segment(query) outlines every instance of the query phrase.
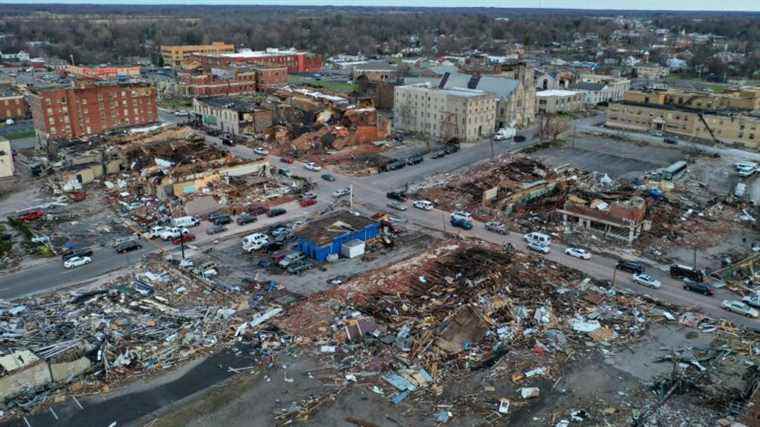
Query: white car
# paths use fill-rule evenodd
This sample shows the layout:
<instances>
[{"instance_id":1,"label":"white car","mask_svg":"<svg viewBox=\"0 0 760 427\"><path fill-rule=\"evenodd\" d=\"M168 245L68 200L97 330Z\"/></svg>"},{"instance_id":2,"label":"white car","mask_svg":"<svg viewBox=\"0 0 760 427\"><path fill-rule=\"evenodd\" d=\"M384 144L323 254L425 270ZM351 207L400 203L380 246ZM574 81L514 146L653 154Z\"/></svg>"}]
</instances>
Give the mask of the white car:
<instances>
[{"instance_id":1,"label":"white car","mask_svg":"<svg viewBox=\"0 0 760 427\"><path fill-rule=\"evenodd\" d=\"M432 202L425 200L418 200L413 202L414 207L419 209L428 211L433 209L434 206Z\"/></svg>"},{"instance_id":2,"label":"white car","mask_svg":"<svg viewBox=\"0 0 760 427\"><path fill-rule=\"evenodd\" d=\"M304 164L304 168L311 171L319 171L322 169L321 166L320 166L313 162L307 162L305 163Z\"/></svg>"},{"instance_id":3,"label":"white car","mask_svg":"<svg viewBox=\"0 0 760 427\"><path fill-rule=\"evenodd\" d=\"M64 262L64 268L70 269L82 266L92 262L92 258L85 256L83 257L74 257L70 258Z\"/></svg>"},{"instance_id":4,"label":"white car","mask_svg":"<svg viewBox=\"0 0 760 427\"><path fill-rule=\"evenodd\" d=\"M407 207L401 203L399 202L391 202L387 204L388 207L401 211L406 211L407 209Z\"/></svg>"},{"instance_id":5,"label":"white car","mask_svg":"<svg viewBox=\"0 0 760 427\"><path fill-rule=\"evenodd\" d=\"M456 210L458 211L454 211L451 215L451 218L464 220L465 221L472 221L472 217L470 213L466 211Z\"/></svg>"},{"instance_id":6,"label":"white car","mask_svg":"<svg viewBox=\"0 0 760 427\"><path fill-rule=\"evenodd\" d=\"M575 247L569 247L565 250L565 254L571 256L582 259L586 260L590 260L591 256L590 252L584 249Z\"/></svg>"},{"instance_id":7,"label":"white car","mask_svg":"<svg viewBox=\"0 0 760 427\"><path fill-rule=\"evenodd\" d=\"M550 252L550 248L548 245L542 244L538 242L532 241L527 244L528 248L532 250L540 253L547 254Z\"/></svg>"},{"instance_id":8,"label":"white car","mask_svg":"<svg viewBox=\"0 0 760 427\"><path fill-rule=\"evenodd\" d=\"M254 149L254 153L258 155L262 155L262 156L270 154L268 153L270 152L266 149L261 147L258 147Z\"/></svg>"},{"instance_id":9,"label":"white car","mask_svg":"<svg viewBox=\"0 0 760 427\"><path fill-rule=\"evenodd\" d=\"M734 313L749 317L756 318L760 315L757 310L742 302L735 300L723 300L721 306L725 309Z\"/></svg>"},{"instance_id":10,"label":"white car","mask_svg":"<svg viewBox=\"0 0 760 427\"><path fill-rule=\"evenodd\" d=\"M661 282L655 279L651 276L647 274L643 273L632 274L633 281L642 285L656 289L660 288Z\"/></svg>"}]
</instances>

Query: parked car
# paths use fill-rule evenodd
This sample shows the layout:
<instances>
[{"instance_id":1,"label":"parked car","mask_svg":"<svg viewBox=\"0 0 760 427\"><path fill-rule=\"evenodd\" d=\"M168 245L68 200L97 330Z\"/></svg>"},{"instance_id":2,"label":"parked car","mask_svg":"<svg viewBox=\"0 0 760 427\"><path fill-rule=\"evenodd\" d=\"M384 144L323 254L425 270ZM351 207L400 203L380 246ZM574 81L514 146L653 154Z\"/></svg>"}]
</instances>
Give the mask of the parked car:
<instances>
[{"instance_id":1,"label":"parked car","mask_svg":"<svg viewBox=\"0 0 760 427\"><path fill-rule=\"evenodd\" d=\"M303 200L304 199L317 199L318 197L318 195L316 193L312 192L307 192L302 195Z\"/></svg>"},{"instance_id":2,"label":"parked car","mask_svg":"<svg viewBox=\"0 0 760 427\"><path fill-rule=\"evenodd\" d=\"M393 209L401 211L406 211L407 209L407 207L403 204L399 202L391 202L387 204L387 206Z\"/></svg>"},{"instance_id":3,"label":"parked car","mask_svg":"<svg viewBox=\"0 0 760 427\"><path fill-rule=\"evenodd\" d=\"M391 191L386 194L386 197L390 199L398 201L403 202L407 200L407 197L405 193L400 191Z\"/></svg>"},{"instance_id":4,"label":"parked car","mask_svg":"<svg viewBox=\"0 0 760 427\"><path fill-rule=\"evenodd\" d=\"M472 221L472 217L470 212L460 210L456 210L451 214L451 218L464 219L462 220L468 221Z\"/></svg>"},{"instance_id":5,"label":"parked car","mask_svg":"<svg viewBox=\"0 0 760 427\"><path fill-rule=\"evenodd\" d=\"M571 256L581 259L588 260L591 258L591 253L588 251L584 249L575 247L569 247L565 250L565 254Z\"/></svg>"},{"instance_id":6,"label":"parked car","mask_svg":"<svg viewBox=\"0 0 760 427\"><path fill-rule=\"evenodd\" d=\"M258 221L257 220L256 216L246 212L245 212L241 214L236 218L236 223L239 225L245 225L251 223Z\"/></svg>"},{"instance_id":7,"label":"parked car","mask_svg":"<svg viewBox=\"0 0 760 427\"><path fill-rule=\"evenodd\" d=\"M89 248L81 248L79 249L69 250L62 253L62 260L65 261L72 258L79 257L91 257L93 254L93 250Z\"/></svg>"},{"instance_id":8,"label":"parked car","mask_svg":"<svg viewBox=\"0 0 760 427\"><path fill-rule=\"evenodd\" d=\"M413 155L415 156L410 156L406 161L408 165L415 165L420 163L424 161L424 157L421 155Z\"/></svg>"},{"instance_id":9,"label":"parked car","mask_svg":"<svg viewBox=\"0 0 760 427\"><path fill-rule=\"evenodd\" d=\"M644 273L645 269L641 263L634 261L625 260L621 260L616 264L616 269L636 274Z\"/></svg>"},{"instance_id":10,"label":"parked car","mask_svg":"<svg viewBox=\"0 0 760 427\"><path fill-rule=\"evenodd\" d=\"M758 317L758 310L757 310L742 302L737 300L723 300L721 306L727 310L747 317L756 318Z\"/></svg>"},{"instance_id":11,"label":"parked car","mask_svg":"<svg viewBox=\"0 0 760 427\"><path fill-rule=\"evenodd\" d=\"M253 205L255 206L250 206L248 209L248 213L254 216L262 215L267 213L269 209L265 206L259 205Z\"/></svg>"},{"instance_id":12,"label":"parked car","mask_svg":"<svg viewBox=\"0 0 760 427\"><path fill-rule=\"evenodd\" d=\"M313 205L317 204L317 200L313 199L301 199L299 203L300 206L303 207L313 206Z\"/></svg>"},{"instance_id":13,"label":"parked car","mask_svg":"<svg viewBox=\"0 0 760 427\"><path fill-rule=\"evenodd\" d=\"M235 144L234 139L225 137L221 139L222 144L226 146L234 146Z\"/></svg>"},{"instance_id":14,"label":"parked car","mask_svg":"<svg viewBox=\"0 0 760 427\"><path fill-rule=\"evenodd\" d=\"M76 256L66 260L64 263L64 268L70 269L82 266L92 262L92 258L87 256Z\"/></svg>"},{"instance_id":15,"label":"parked car","mask_svg":"<svg viewBox=\"0 0 760 427\"><path fill-rule=\"evenodd\" d=\"M297 274L299 275L308 270L312 269L315 266L311 262L305 260L291 265L286 269L289 274Z\"/></svg>"},{"instance_id":16,"label":"parked car","mask_svg":"<svg viewBox=\"0 0 760 427\"><path fill-rule=\"evenodd\" d=\"M278 168L278 174L287 177L292 177L292 172L287 168Z\"/></svg>"},{"instance_id":17,"label":"parked car","mask_svg":"<svg viewBox=\"0 0 760 427\"><path fill-rule=\"evenodd\" d=\"M446 153L447 154L452 154L458 152L460 149L460 147L458 143L454 143L450 144L447 144L444 150Z\"/></svg>"},{"instance_id":18,"label":"parked car","mask_svg":"<svg viewBox=\"0 0 760 427\"><path fill-rule=\"evenodd\" d=\"M175 245L179 245L195 240L195 235L190 233L181 236L171 241Z\"/></svg>"},{"instance_id":19,"label":"parked car","mask_svg":"<svg viewBox=\"0 0 760 427\"><path fill-rule=\"evenodd\" d=\"M254 153L258 155L264 156L269 154L269 152L267 149L260 147L258 147L254 149Z\"/></svg>"},{"instance_id":20,"label":"parked car","mask_svg":"<svg viewBox=\"0 0 760 427\"><path fill-rule=\"evenodd\" d=\"M278 262L278 266L284 269L291 265L291 264L295 264L301 261L306 259L306 256L301 252L293 252L286 255Z\"/></svg>"},{"instance_id":21,"label":"parked car","mask_svg":"<svg viewBox=\"0 0 760 427\"><path fill-rule=\"evenodd\" d=\"M682 265L675 264L670 266L670 273L671 277L678 279L682 279L684 278L694 282L704 282L704 273L691 267Z\"/></svg>"},{"instance_id":22,"label":"parked car","mask_svg":"<svg viewBox=\"0 0 760 427\"><path fill-rule=\"evenodd\" d=\"M29 222L34 221L41 218L45 215L44 211L40 209L36 209L31 211L23 213L24 214L19 215L17 219L20 221L25 222Z\"/></svg>"},{"instance_id":23,"label":"parked car","mask_svg":"<svg viewBox=\"0 0 760 427\"><path fill-rule=\"evenodd\" d=\"M339 285L346 282L348 280L348 276L344 275L339 275L328 279L326 283L333 285Z\"/></svg>"},{"instance_id":24,"label":"parked car","mask_svg":"<svg viewBox=\"0 0 760 427\"><path fill-rule=\"evenodd\" d=\"M534 241L532 241L527 244L528 248L532 250L540 253L547 254L550 252L550 246Z\"/></svg>"},{"instance_id":25,"label":"parked car","mask_svg":"<svg viewBox=\"0 0 760 427\"><path fill-rule=\"evenodd\" d=\"M704 283L696 282L688 279L684 279L684 284L683 289L702 294L706 296L710 296L714 295L713 288L709 285Z\"/></svg>"},{"instance_id":26,"label":"parked car","mask_svg":"<svg viewBox=\"0 0 760 427\"><path fill-rule=\"evenodd\" d=\"M281 160L282 163L291 164L295 163L294 162L294 159L290 157L282 157Z\"/></svg>"},{"instance_id":27,"label":"parked car","mask_svg":"<svg viewBox=\"0 0 760 427\"><path fill-rule=\"evenodd\" d=\"M428 211L433 209L434 207L433 203L429 201L425 200L418 200L413 202L414 207L419 209Z\"/></svg>"},{"instance_id":28,"label":"parked car","mask_svg":"<svg viewBox=\"0 0 760 427\"><path fill-rule=\"evenodd\" d=\"M304 164L304 168L310 171L319 171L322 169L321 166L320 166L313 162L307 162L305 163Z\"/></svg>"},{"instance_id":29,"label":"parked car","mask_svg":"<svg viewBox=\"0 0 760 427\"><path fill-rule=\"evenodd\" d=\"M664 138L663 141L664 142L668 144L670 144L674 145L678 144L678 141L672 138Z\"/></svg>"},{"instance_id":30,"label":"parked car","mask_svg":"<svg viewBox=\"0 0 760 427\"><path fill-rule=\"evenodd\" d=\"M760 308L760 294L756 292L754 292L742 298L742 302L743 302L748 305L755 308Z\"/></svg>"},{"instance_id":31,"label":"parked car","mask_svg":"<svg viewBox=\"0 0 760 427\"><path fill-rule=\"evenodd\" d=\"M330 174L323 174L322 173L321 178L326 181L331 182L335 181L335 177Z\"/></svg>"},{"instance_id":32,"label":"parked car","mask_svg":"<svg viewBox=\"0 0 760 427\"><path fill-rule=\"evenodd\" d=\"M227 230L227 229L224 225L216 224L211 224L207 229L206 234L211 235L221 233Z\"/></svg>"},{"instance_id":33,"label":"parked car","mask_svg":"<svg viewBox=\"0 0 760 427\"><path fill-rule=\"evenodd\" d=\"M214 217L211 222L215 225L224 225L228 224L232 222L232 218L228 215L224 214Z\"/></svg>"},{"instance_id":34,"label":"parked car","mask_svg":"<svg viewBox=\"0 0 760 427\"><path fill-rule=\"evenodd\" d=\"M436 159L444 157L448 154L445 150L437 150L431 154L431 158L434 159Z\"/></svg>"},{"instance_id":35,"label":"parked car","mask_svg":"<svg viewBox=\"0 0 760 427\"><path fill-rule=\"evenodd\" d=\"M274 217L278 216L283 215L287 212L286 209L282 208L273 208L269 210L267 214L270 217Z\"/></svg>"},{"instance_id":36,"label":"parked car","mask_svg":"<svg viewBox=\"0 0 760 427\"><path fill-rule=\"evenodd\" d=\"M453 215L450 219L450 224L454 227L461 228L465 230L470 230L474 227L473 226L472 222L460 217L453 217Z\"/></svg>"},{"instance_id":37,"label":"parked car","mask_svg":"<svg viewBox=\"0 0 760 427\"><path fill-rule=\"evenodd\" d=\"M507 232L506 226L502 223L493 221L490 221L485 224L485 229L488 231L499 234L506 234Z\"/></svg>"},{"instance_id":38,"label":"parked car","mask_svg":"<svg viewBox=\"0 0 760 427\"><path fill-rule=\"evenodd\" d=\"M515 135L513 138L513 142L517 143L524 142L526 139L526 137L521 135Z\"/></svg>"},{"instance_id":39,"label":"parked car","mask_svg":"<svg viewBox=\"0 0 760 427\"><path fill-rule=\"evenodd\" d=\"M117 253L124 253L140 249L143 247L136 239L131 241L127 241L121 243L114 248Z\"/></svg>"},{"instance_id":40,"label":"parked car","mask_svg":"<svg viewBox=\"0 0 760 427\"><path fill-rule=\"evenodd\" d=\"M657 280L653 277L645 273L635 273L632 277L633 281L644 286L652 288L657 289L661 287L661 282Z\"/></svg>"}]
</instances>

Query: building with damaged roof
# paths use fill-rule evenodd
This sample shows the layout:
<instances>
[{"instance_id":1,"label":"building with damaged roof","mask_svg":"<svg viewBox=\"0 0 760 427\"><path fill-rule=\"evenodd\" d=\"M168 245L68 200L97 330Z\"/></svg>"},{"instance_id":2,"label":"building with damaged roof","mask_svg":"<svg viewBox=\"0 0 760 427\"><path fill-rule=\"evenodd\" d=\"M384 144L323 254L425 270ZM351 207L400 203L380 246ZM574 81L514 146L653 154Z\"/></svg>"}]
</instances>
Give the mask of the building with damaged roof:
<instances>
[{"instance_id":1,"label":"building with damaged roof","mask_svg":"<svg viewBox=\"0 0 760 427\"><path fill-rule=\"evenodd\" d=\"M271 110L264 108L253 98L245 97L212 97L208 98L193 98L193 112L200 117L203 124L208 127L213 128L236 135L247 134L251 135L262 132L271 126L273 121L273 114Z\"/></svg>"},{"instance_id":2,"label":"building with damaged roof","mask_svg":"<svg viewBox=\"0 0 760 427\"><path fill-rule=\"evenodd\" d=\"M318 261L325 261L331 255L339 255L344 244L354 240L366 241L379 236L380 224L369 218L354 215L347 211L343 210L331 213L321 218L311 222L295 233L298 239L298 247L301 252Z\"/></svg>"},{"instance_id":3,"label":"building with damaged roof","mask_svg":"<svg viewBox=\"0 0 760 427\"><path fill-rule=\"evenodd\" d=\"M567 231L573 231L597 233L607 237L624 241L630 244L639 237L642 231L646 231L651 227L651 223L646 220L647 206L646 201L642 198L637 196L626 198L611 196L604 197L600 195L583 198L576 195L572 195L567 198L563 208L557 211L562 217L564 226Z\"/></svg>"}]
</instances>

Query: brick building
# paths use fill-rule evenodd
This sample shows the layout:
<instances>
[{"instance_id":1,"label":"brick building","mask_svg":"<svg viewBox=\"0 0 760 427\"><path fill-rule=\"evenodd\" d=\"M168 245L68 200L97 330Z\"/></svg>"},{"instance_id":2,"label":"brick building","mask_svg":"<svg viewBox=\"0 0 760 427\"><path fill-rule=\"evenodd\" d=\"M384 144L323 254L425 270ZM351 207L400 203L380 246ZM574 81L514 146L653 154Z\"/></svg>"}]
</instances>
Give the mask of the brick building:
<instances>
[{"instance_id":1,"label":"brick building","mask_svg":"<svg viewBox=\"0 0 760 427\"><path fill-rule=\"evenodd\" d=\"M193 98L193 111L205 126L235 135L247 134L252 135L262 132L273 124L273 114L271 110L261 107L255 100L242 97L223 97Z\"/></svg>"},{"instance_id":2,"label":"brick building","mask_svg":"<svg viewBox=\"0 0 760 427\"><path fill-rule=\"evenodd\" d=\"M292 49L283 50L270 48L263 51L255 51L248 49L244 49L238 52L232 53L196 53L192 55L192 59L198 61L204 68L221 67L233 64L262 64L287 66L287 73L306 73L321 72L323 65L323 58L319 55Z\"/></svg>"},{"instance_id":3,"label":"brick building","mask_svg":"<svg viewBox=\"0 0 760 427\"><path fill-rule=\"evenodd\" d=\"M221 68L215 68L205 71L179 74L180 92L188 96L200 97L211 96L225 96L251 94L261 91L281 87L287 84L287 70L285 66L255 65L257 66L232 66Z\"/></svg>"},{"instance_id":4,"label":"brick building","mask_svg":"<svg viewBox=\"0 0 760 427\"><path fill-rule=\"evenodd\" d=\"M209 45L185 45L161 46L161 54L165 65L174 68L181 68L193 54L211 54L234 53L235 49L234 45L221 42L214 42Z\"/></svg>"},{"instance_id":5,"label":"brick building","mask_svg":"<svg viewBox=\"0 0 760 427\"><path fill-rule=\"evenodd\" d=\"M141 66L117 67L95 67L73 66L67 66L65 69L66 73L79 77L89 78L101 80L114 80L118 78L127 77L135 78L140 77L141 70Z\"/></svg>"},{"instance_id":6,"label":"brick building","mask_svg":"<svg viewBox=\"0 0 760 427\"><path fill-rule=\"evenodd\" d=\"M30 113L29 106L22 94L13 87L9 85L0 85L0 120L14 119L14 120L27 118Z\"/></svg>"},{"instance_id":7,"label":"brick building","mask_svg":"<svg viewBox=\"0 0 760 427\"><path fill-rule=\"evenodd\" d=\"M79 82L70 87L60 87L42 88L33 90L28 97L36 132L39 137L46 140L71 139L101 134L113 129L144 125L158 121L155 88L147 83L139 82Z\"/></svg>"}]
</instances>

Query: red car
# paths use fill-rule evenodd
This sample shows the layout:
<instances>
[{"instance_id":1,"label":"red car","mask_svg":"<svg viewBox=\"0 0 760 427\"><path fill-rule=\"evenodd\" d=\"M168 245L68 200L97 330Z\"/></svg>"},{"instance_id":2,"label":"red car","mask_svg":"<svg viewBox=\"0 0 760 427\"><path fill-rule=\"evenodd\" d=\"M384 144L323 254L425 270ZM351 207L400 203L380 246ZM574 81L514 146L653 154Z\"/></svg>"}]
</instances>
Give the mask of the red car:
<instances>
[{"instance_id":1,"label":"red car","mask_svg":"<svg viewBox=\"0 0 760 427\"><path fill-rule=\"evenodd\" d=\"M180 245L180 244L189 242L195 240L195 235L190 233L183 235L171 241L175 245Z\"/></svg>"},{"instance_id":2,"label":"red car","mask_svg":"<svg viewBox=\"0 0 760 427\"><path fill-rule=\"evenodd\" d=\"M282 163L291 164L295 163L294 162L294 160L292 158L288 157L282 157L281 160Z\"/></svg>"},{"instance_id":3,"label":"red car","mask_svg":"<svg viewBox=\"0 0 760 427\"><path fill-rule=\"evenodd\" d=\"M256 216L265 214L268 212L268 208L264 206L252 206L250 207L249 207L248 211L251 215Z\"/></svg>"},{"instance_id":4,"label":"red car","mask_svg":"<svg viewBox=\"0 0 760 427\"><path fill-rule=\"evenodd\" d=\"M26 222L30 222L38 219L43 217L45 214L43 210L39 209L38 209L23 214L18 217L18 220L21 221Z\"/></svg>"},{"instance_id":5,"label":"red car","mask_svg":"<svg viewBox=\"0 0 760 427\"><path fill-rule=\"evenodd\" d=\"M301 200L300 201L300 206L302 207L306 207L314 205L317 203L317 200L313 199L303 199Z\"/></svg>"}]
</instances>

